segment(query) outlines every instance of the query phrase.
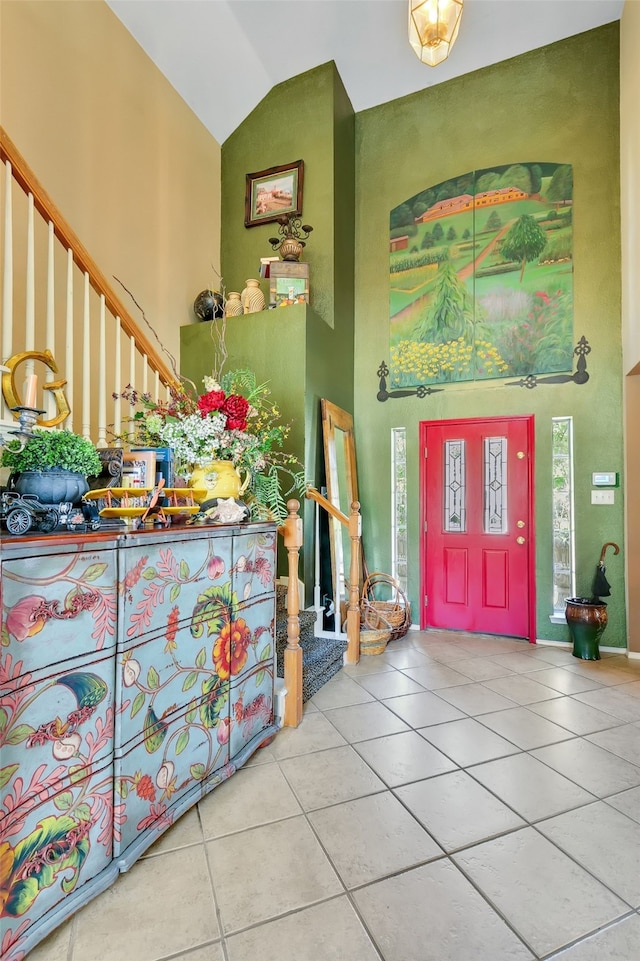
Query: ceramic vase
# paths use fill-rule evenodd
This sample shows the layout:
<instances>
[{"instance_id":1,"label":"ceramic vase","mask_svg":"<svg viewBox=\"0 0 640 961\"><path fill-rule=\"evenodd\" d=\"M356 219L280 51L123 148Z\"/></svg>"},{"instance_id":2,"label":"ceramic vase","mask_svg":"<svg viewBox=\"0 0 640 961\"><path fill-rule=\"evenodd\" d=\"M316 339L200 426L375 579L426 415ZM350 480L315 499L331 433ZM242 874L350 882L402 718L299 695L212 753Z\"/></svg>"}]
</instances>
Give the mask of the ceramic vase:
<instances>
[{"instance_id":1,"label":"ceramic vase","mask_svg":"<svg viewBox=\"0 0 640 961\"><path fill-rule=\"evenodd\" d=\"M239 292L229 292L226 301L225 313L226 317L230 317L242 315L244 312L240 294Z\"/></svg>"},{"instance_id":2,"label":"ceramic vase","mask_svg":"<svg viewBox=\"0 0 640 961\"><path fill-rule=\"evenodd\" d=\"M51 504L55 505L64 502L78 503L89 488L85 474L55 469L43 471L24 471L19 474L15 482L15 489L21 494L34 494L42 504Z\"/></svg>"},{"instance_id":3,"label":"ceramic vase","mask_svg":"<svg viewBox=\"0 0 640 961\"><path fill-rule=\"evenodd\" d=\"M189 479L189 486L194 489L194 498L201 503L216 498L239 498L246 488L249 478L248 474L243 481L232 461L219 460L202 467L194 468Z\"/></svg>"},{"instance_id":4,"label":"ceramic vase","mask_svg":"<svg viewBox=\"0 0 640 961\"><path fill-rule=\"evenodd\" d=\"M259 281L255 279L247 279L245 287L241 295L241 301L243 308L245 314L257 312L261 311L265 309L265 297L259 285Z\"/></svg>"},{"instance_id":5,"label":"ceramic vase","mask_svg":"<svg viewBox=\"0 0 640 961\"><path fill-rule=\"evenodd\" d=\"M600 659L599 644L600 639L607 625L608 620L606 603L599 601L594 601L588 598L576 597L567 599L565 615L569 630L570 637L573 643L573 655L582 659L595 660Z\"/></svg>"}]
</instances>

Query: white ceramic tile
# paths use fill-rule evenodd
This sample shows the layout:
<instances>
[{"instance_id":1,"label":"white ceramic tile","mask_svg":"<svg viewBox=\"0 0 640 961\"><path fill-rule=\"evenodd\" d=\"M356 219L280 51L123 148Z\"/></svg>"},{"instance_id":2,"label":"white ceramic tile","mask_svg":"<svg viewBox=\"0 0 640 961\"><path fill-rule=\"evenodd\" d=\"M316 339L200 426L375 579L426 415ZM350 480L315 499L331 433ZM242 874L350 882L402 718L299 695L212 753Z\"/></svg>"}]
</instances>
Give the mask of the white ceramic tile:
<instances>
[{"instance_id":1,"label":"white ceramic tile","mask_svg":"<svg viewBox=\"0 0 640 961\"><path fill-rule=\"evenodd\" d=\"M615 686L625 684L632 680L632 676L626 671L608 664L607 660L603 658L602 660L593 661L576 659L574 664L568 665L566 669L588 678L592 678L604 686Z\"/></svg>"},{"instance_id":2,"label":"white ceramic tile","mask_svg":"<svg viewBox=\"0 0 640 961\"><path fill-rule=\"evenodd\" d=\"M158 840L143 854L143 857L151 857L173 850L195 844L201 844L203 840L203 834L197 810L195 807L183 814Z\"/></svg>"},{"instance_id":3,"label":"white ceramic tile","mask_svg":"<svg viewBox=\"0 0 640 961\"><path fill-rule=\"evenodd\" d=\"M467 676L471 680L478 681L482 681L493 678L511 675L514 673L509 669L487 657L466 657L456 663L455 670Z\"/></svg>"},{"instance_id":4,"label":"white ceramic tile","mask_svg":"<svg viewBox=\"0 0 640 961\"><path fill-rule=\"evenodd\" d=\"M640 699L620 692L619 689L605 688L597 690L576 694L576 698L584 703L613 716L624 722L632 722L640 720Z\"/></svg>"},{"instance_id":5,"label":"white ceramic tile","mask_svg":"<svg viewBox=\"0 0 640 961\"><path fill-rule=\"evenodd\" d=\"M359 679L359 683L365 690L378 699L390 698L422 692L424 688L418 683L399 670L392 673L386 673L364 676Z\"/></svg>"},{"instance_id":6,"label":"white ceramic tile","mask_svg":"<svg viewBox=\"0 0 640 961\"><path fill-rule=\"evenodd\" d=\"M109 888L77 914L73 951L76 961L120 961L124 958L134 958L138 961L153 961L216 940L220 935L208 868L203 845L197 845L139 861Z\"/></svg>"},{"instance_id":7,"label":"white ceramic tile","mask_svg":"<svg viewBox=\"0 0 640 961\"><path fill-rule=\"evenodd\" d=\"M640 725L633 723L620 726L616 728L588 735L587 740L602 747L640 767Z\"/></svg>"},{"instance_id":8,"label":"white ceramic tile","mask_svg":"<svg viewBox=\"0 0 640 961\"><path fill-rule=\"evenodd\" d=\"M319 711L304 715L298 728L284 727L277 735L271 746L272 752L277 759L281 759L338 746L345 744L344 739L323 713Z\"/></svg>"},{"instance_id":9,"label":"white ceramic tile","mask_svg":"<svg viewBox=\"0 0 640 961\"><path fill-rule=\"evenodd\" d=\"M640 823L640 787L636 787L605 799L607 803L634 820Z\"/></svg>"},{"instance_id":10,"label":"white ceramic tile","mask_svg":"<svg viewBox=\"0 0 640 961\"><path fill-rule=\"evenodd\" d=\"M227 934L323 900L344 891L341 884L304 817L295 817L210 841L206 845L223 929Z\"/></svg>"},{"instance_id":11,"label":"white ceramic tile","mask_svg":"<svg viewBox=\"0 0 640 961\"><path fill-rule=\"evenodd\" d=\"M638 914L617 922L577 944L555 955L548 961L637 961L639 956L640 934L640 918Z\"/></svg>"},{"instance_id":12,"label":"white ceramic tile","mask_svg":"<svg viewBox=\"0 0 640 961\"><path fill-rule=\"evenodd\" d=\"M530 951L448 859L442 859L356 891L354 895L355 902L386 961L532 961L533 955Z\"/></svg>"},{"instance_id":13,"label":"white ceramic tile","mask_svg":"<svg viewBox=\"0 0 640 961\"><path fill-rule=\"evenodd\" d=\"M577 739L552 745L533 751L532 755L598 797L604 797L640 785L640 768L583 739Z\"/></svg>"},{"instance_id":14,"label":"white ceramic tile","mask_svg":"<svg viewBox=\"0 0 640 961\"><path fill-rule=\"evenodd\" d=\"M523 820L463 771L458 771L397 788L394 792L444 849L449 852L524 826Z\"/></svg>"},{"instance_id":15,"label":"white ceramic tile","mask_svg":"<svg viewBox=\"0 0 640 961\"><path fill-rule=\"evenodd\" d=\"M414 730L371 740L359 742L355 748L364 759L390 787L430 777L456 769L456 764L430 744Z\"/></svg>"},{"instance_id":16,"label":"white ceramic tile","mask_svg":"<svg viewBox=\"0 0 640 961\"><path fill-rule=\"evenodd\" d=\"M512 743L487 728L473 718L457 720L421 729L419 733L442 752L462 767L480 763L497 758L517 753L519 749Z\"/></svg>"},{"instance_id":17,"label":"white ceramic tile","mask_svg":"<svg viewBox=\"0 0 640 961\"><path fill-rule=\"evenodd\" d=\"M565 696L551 701L530 705L529 709L540 716L545 718L553 723L565 728L575 734L584 735L609 728L619 726L621 722L616 718L579 701L573 697Z\"/></svg>"},{"instance_id":18,"label":"white ceramic tile","mask_svg":"<svg viewBox=\"0 0 640 961\"><path fill-rule=\"evenodd\" d=\"M412 645L408 644L404 645L404 640L399 642L397 647L395 643L387 646L385 652L381 656L381 660L397 669L403 669L413 667L422 667L428 664L428 658L422 652Z\"/></svg>"},{"instance_id":19,"label":"white ceramic tile","mask_svg":"<svg viewBox=\"0 0 640 961\"><path fill-rule=\"evenodd\" d=\"M386 707L378 701L370 704L357 705L328 711L327 716L338 731L351 743L408 730L408 726Z\"/></svg>"},{"instance_id":20,"label":"white ceramic tile","mask_svg":"<svg viewBox=\"0 0 640 961\"><path fill-rule=\"evenodd\" d=\"M530 653L520 652L512 652L510 653L493 655L492 659L498 663L508 668L515 673L528 673L535 672L544 668L544 663L541 663L537 657L528 655Z\"/></svg>"},{"instance_id":21,"label":"white ceramic tile","mask_svg":"<svg viewBox=\"0 0 640 961\"><path fill-rule=\"evenodd\" d=\"M526 942L540 956L556 951L626 913L628 906L598 881L532 828L525 828L453 855L453 859Z\"/></svg>"},{"instance_id":22,"label":"white ceramic tile","mask_svg":"<svg viewBox=\"0 0 640 961\"><path fill-rule=\"evenodd\" d=\"M310 813L309 819L336 869L347 887L353 888L442 855L442 850L422 827L389 791Z\"/></svg>"},{"instance_id":23,"label":"white ceramic tile","mask_svg":"<svg viewBox=\"0 0 640 961\"><path fill-rule=\"evenodd\" d=\"M457 687L438 690L438 695L468 715L475 716L508 708L514 706L514 701L492 691L483 684L475 683L468 683L462 687Z\"/></svg>"},{"instance_id":24,"label":"white ceramic tile","mask_svg":"<svg viewBox=\"0 0 640 961\"><path fill-rule=\"evenodd\" d=\"M597 689L602 686L594 678L587 678L561 667L556 667L536 672L535 677L536 681L564 694L571 694L580 693L589 690Z\"/></svg>"},{"instance_id":25,"label":"white ceramic tile","mask_svg":"<svg viewBox=\"0 0 640 961\"><path fill-rule=\"evenodd\" d=\"M527 754L520 754L492 761L471 768L469 773L526 820L532 821L551 816L595 800L594 796Z\"/></svg>"},{"instance_id":26,"label":"white ceramic tile","mask_svg":"<svg viewBox=\"0 0 640 961\"><path fill-rule=\"evenodd\" d=\"M304 810L312 810L383 790L387 787L350 745L302 756L283 760L280 764L284 776L295 793Z\"/></svg>"},{"instance_id":27,"label":"white ceramic tile","mask_svg":"<svg viewBox=\"0 0 640 961\"><path fill-rule=\"evenodd\" d=\"M215 942L180 955L172 956L171 961L225 961L225 958L221 942ZM82 961L90 961L90 959L86 958Z\"/></svg>"},{"instance_id":28,"label":"white ceramic tile","mask_svg":"<svg viewBox=\"0 0 640 961\"><path fill-rule=\"evenodd\" d=\"M298 911L286 917L263 924L227 939L228 961L284 961L289 958L299 961L379 961L379 956L355 911L345 896Z\"/></svg>"},{"instance_id":29,"label":"white ceramic tile","mask_svg":"<svg viewBox=\"0 0 640 961\"><path fill-rule=\"evenodd\" d=\"M350 677L341 671L319 690L310 701L312 705L323 711L327 709L372 701L373 697L363 687Z\"/></svg>"},{"instance_id":30,"label":"white ceramic tile","mask_svg":"<svg viewBox=\"0 0 640 961\"><path fill-rule=\"evenodd\" d=\"M523 674L515 674L511 676L489 679L483 682L486 687L495 692L503 695L521 705L550 700L560 697L560 693L537 681L537 676L533 677Z\"/></svg>"},{"instance_id":31,"label":"white ceramic tile","mask_svg":"<svg viewBox=\"0 0 640 961\"><path fill-rule=\"evenodd\" d=\"M427 667L411 668L404 669L404 673L418 683L427 690L435 690L441 688L446 688L453 687L457 685L465 685L469 683L469 678L446 665L433 661Z\"/></svg>"},{"instance_id":32,"label":"white ceramic tile","mask_svg":"<svg viewBox=\"0 0 640 961\"><path fill-rule=\"evenodd\" d=\"M481 723L513 743L523 750L527 750L570 738L571 732L541 717L527 708L518 707L493 713L483 714L479 719Z\"/></svg>"},{"instance_id":33,"label":"white ceramic tile","mask_svg":"<svg viewBox=\"0 0 640 961\"><path fill-rule=\"evenodd\" d=\"M28 955L29 961L67 961L72 932L73 919L70 919L49 935L31 950ZM14 923L10 925L13 930L20 925ZM5 921L7 925L6 931L9 929L9 923Z\"/></svg>"},{"instance_id":34,"label":"white ceramic tile","mask_svg":"<svg viewBox=\"0 0 640 961\"><path fill-rule=\"evenodd\" d=\"M266 823L300 814L301 809L294 794L277 764L265 764L257 767L242 769L199 802L198 806L205 839L210 839L244 830ZM237 816L241 809L242 817Z\"/></svg>"},{"instance_id":35,"label":"white ceramic tile","mask_svg":"<svg viewBox=\"0 0 640 961\"><path fill-rule=\"evenodd\" d=\"M429 691L423 691L420 693L391 698L382 702L395 714L412 727L416 728L450 721L464 717L464 714L437 695Z\"/></svg>"},{"instance_id":36,"label":"white ceramic tile","mask_svg":"<svg viewBox=\"0 0 640 961\"><path fill-rule=\"evenodd\" d=\"M634 909L640 907L640 874L637 869L640 858L640 824L603 802L598 802L536 824L538 830L589 871Z\"/></svg>"}]
</instances>

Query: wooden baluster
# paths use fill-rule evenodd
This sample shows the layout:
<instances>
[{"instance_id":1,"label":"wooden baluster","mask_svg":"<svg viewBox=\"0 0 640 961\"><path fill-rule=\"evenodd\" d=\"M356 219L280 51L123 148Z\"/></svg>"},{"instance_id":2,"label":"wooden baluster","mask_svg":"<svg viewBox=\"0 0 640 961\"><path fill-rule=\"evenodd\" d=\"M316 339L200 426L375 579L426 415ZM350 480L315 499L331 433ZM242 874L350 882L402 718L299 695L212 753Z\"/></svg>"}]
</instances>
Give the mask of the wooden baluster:
<instances>
[{"instance_id":1,"label":"wooden baluster","mask_svg":"<svg viewBox=\"0 0 640 961\"><path fill-rule=\"evenodd\" d=\"M106 430L106 303L104 293L100 297L99 332L99 359L98 382L98 438L97 445L103 447L107 445Z\"/></svg>"},{"instance_id":2,"label":"wooden baluster","mask_svg":"<svg viewBox=\"0 0 640 961\"><path fill-rule=\"evenodd\" d=\"M45 341L46 348L55 356L55 305L54 256L54 224L49 220L48 227L47 270L47 297L46 308ZM44 391L45 400L46 416L50 418L55 416L56 410L55 396L49 391ZM47 367L45 378L46 383L52 383L55 377L54 372Z\"/></svg>"},{"instance_id":3,"label":"wooden baluster","mask_svg":"<svg viewBox=\"0 0 640 961\"><path fill-rule=\"evenodd\" d=\"M122 416L121 413L121 401L120 394L122 390L121 373L121 324L119 316L116 316L115 347L115 371L114 376L115 380L114 389L114 393L118 395L114 400L114 431L117 436L121 433ZM119 439L116 443L121 447L121 442Z\"/></svg>"},{"instance_id":4,"label":"wooden baluster","mask_svg":"<svg viewBox=\"0 0 640 961\"><path fill-rule=\"evenodd\" d=\"M7 161L5 166L6 170L5 185L4 248L3 276L2 343L0 361L7 360L12 354L13 332L13 239L12 216L12 165ZM10 421L12 416L2 398L2 407L0 411L0 417L4 416Z\"/></svg>"},{"instance_id":5,"label":"wooden baluster","mask_svg":"<svg viewBox=\"0 0 640 961\"><path fill-rule=\"evenodd\" d=\"M82 368L82 435L89 440L91 436L91 366L90 341L90 280L88 272L84 273L83 319Z\"/></svg>"},{"instance_id":6,"label":"wooden baluster","mask_svg":"<svg viewBox=\"0 0 640 961\"><path fill-rule=\"evenodd\" d=\"M73 305L74 292L73 273L74 263L72 250L68 248L67 253L66 305L65 335L66 339L65 364L66 390L69 407L71 412L66 424L67 428L73 431L74 405L74 328Z\"/></svg>"},{"instance_id":7,"label":"wooden baluster","mask_svg":"<svg viewBox=\"0 0 640 961\"><path fill-rule=\"evenodd\" d=\"M287 692L285 701L284 726L297 727L302 718L303 707L302 692L302 649L299 643L300 628L299 617L298 560L303 541L302 520L298 513L300 505L297 500L293 499L287 502L288 515L283 526L284 543L288 553L287 632L287 643L284 653L284 679Z\"/></svg>"},{"instance_id":8,"label":"wooden baluster","mask_svg":"<svg viewBox=\"0 0 640 961\"><path fill-rule=\"evenodd\" d=\"M149 368L147 355L143 354L142 359L143 371L142 392L147 395L148 392L148 372Z\"/></svg>"},{"instance_id":9,"label":"wooden baluster","mask_svg":"<svg viewBox=\"0 0 640 961\"><path fill-rule=\"evenodd\" d=\"M130 341L129 371L129 379L128 384L135 388L136 384L136 345L135 338L131 336Z\"/></svg>"},{"instance_id":10,"label":"wooden baluster","mask_svg":"<svg viewBox=\"0 0 640 961\"><path fill-rule=\"evenodd\" d=\"M349 602L347 612L347 648L345 659L347 664L357 664L360 656L360 613L361 543L361 519L359 502L355 501L351 505L349 520L349 535L351 543L351 550L349 580Z\"/></svg>"},{"instance_id":11,"label":"wooden baluster","mask_svg":"<svg viewBox=\"0 0 640 961\"><path fill-rule=\"evenodd\" d=\"M34 225L34 201L33 194L29 193L28 198L27 243L26 274L25 326L25 351L31 351L35 350L35 248ZM28 360L25 364L25 372L27 376L34 372L34 360Z\"/></svg>"}]
</instances>

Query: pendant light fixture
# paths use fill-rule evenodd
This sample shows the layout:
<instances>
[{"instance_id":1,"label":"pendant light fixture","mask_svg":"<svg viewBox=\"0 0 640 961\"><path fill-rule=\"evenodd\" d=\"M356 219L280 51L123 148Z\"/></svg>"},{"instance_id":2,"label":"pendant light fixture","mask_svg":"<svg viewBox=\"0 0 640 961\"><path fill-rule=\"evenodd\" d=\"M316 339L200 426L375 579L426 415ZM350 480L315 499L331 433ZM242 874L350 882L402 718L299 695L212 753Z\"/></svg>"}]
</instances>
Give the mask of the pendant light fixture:
<instances>
[{"instance_id":1,"label":"pendant light fixture","mask_svg":"<svg viewBox=\"0 0 640 961\"><path fill-rule=\"evenodd\" d=\"M409 0L409 41L419 59L428 66L436 66L446 59L457 37L462 13L464 0Z\"/></svg>"}]
</instances>

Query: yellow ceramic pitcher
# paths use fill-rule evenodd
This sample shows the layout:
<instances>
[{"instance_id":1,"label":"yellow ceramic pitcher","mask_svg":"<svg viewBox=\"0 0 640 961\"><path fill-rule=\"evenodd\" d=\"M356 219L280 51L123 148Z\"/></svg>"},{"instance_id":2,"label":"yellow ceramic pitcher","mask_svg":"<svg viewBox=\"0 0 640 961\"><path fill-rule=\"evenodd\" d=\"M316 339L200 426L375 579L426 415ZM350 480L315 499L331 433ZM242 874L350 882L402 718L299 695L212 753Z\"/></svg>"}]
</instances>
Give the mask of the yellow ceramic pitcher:
<instances>
[{"instance_id":1,"label":"yellow ceramic pitcher","mask_svg":"<svg viewBox=\"0 0 640 961\"><path fill-rule=\"evenodd\" d=\"M248 473L242 478L231 460L217 460L203 467L197 467L192 471L188 485L193 488L195 498L201 502L215 498L239 498L247 488L250 477Z\"/></svg>"}]
</instances>

